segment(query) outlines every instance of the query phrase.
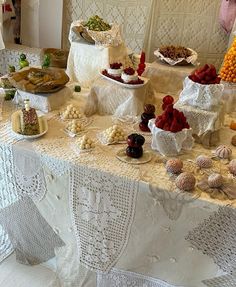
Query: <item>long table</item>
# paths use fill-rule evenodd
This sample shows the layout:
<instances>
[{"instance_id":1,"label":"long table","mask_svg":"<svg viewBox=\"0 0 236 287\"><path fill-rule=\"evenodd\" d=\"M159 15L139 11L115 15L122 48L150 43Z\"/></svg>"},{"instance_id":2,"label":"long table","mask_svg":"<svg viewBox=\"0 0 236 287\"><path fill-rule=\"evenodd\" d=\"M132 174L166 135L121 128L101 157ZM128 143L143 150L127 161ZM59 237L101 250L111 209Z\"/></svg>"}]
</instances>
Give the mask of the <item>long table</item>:
<instances>
[{"instance_id":1,"label":"long table","mask_svg":"<svg viewBox=\"0 0 236 287\"><path fill-rule=\"evenodd\" d=\"M186 193L176 190L173 177L166 172L164 158L150 148L151 136L147 135L144 148L152 153L152 160L147 164L134 165L123 162L116 158L117 151L127 146L122 144L105 146L97 142L95 150L85 153L78 153L74 144L76 139L68 137L64 132L65 123L59 119L56 111L47 115L49 128L47 134L41 138L31 141L20 140L12 134L9 118L15 107L6 102L3 107L3 118L0 124L0 153L1 157L0 168L0 225L4 228L0 230L0 256L2 260L14 250L18 261L30 265L39 264L50 259L51 268L55 271L63 286L99 287L103 286L131 286L172 287L235 286L236 282L234 277L236 252L235 239L236 201L218 198L211 198L209 194L200 191L197 187L193 193ZM211 155L214 149L205 149L196 143L193 150L179 156L184 162L184 171L192 171L199 181L205 172L196 168L194 161L199 154ZM118 121L110 116L100 116L94 115L87 131L88 136L95 137L98 133ZM221 142L232 147L234 159L236 156L236 148L229 144L233 133L226 125L221 131ZM214 161L213 170L222 172L225 177L231 177L224 162ZM118 122L130 133L135 130L135 124ZM83 107L85 98L83 94L71 101Z\"/></svg>"}]
</instances>

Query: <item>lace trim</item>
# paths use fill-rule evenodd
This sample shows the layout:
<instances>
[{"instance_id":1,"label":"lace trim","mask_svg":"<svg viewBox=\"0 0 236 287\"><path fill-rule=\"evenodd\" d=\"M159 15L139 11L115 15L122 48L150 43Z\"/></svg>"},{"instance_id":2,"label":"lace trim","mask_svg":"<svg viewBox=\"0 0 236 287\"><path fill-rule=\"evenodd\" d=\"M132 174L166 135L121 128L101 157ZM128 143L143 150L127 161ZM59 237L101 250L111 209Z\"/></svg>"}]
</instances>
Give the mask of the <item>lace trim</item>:
<instances>
[{"instance_id":1,"label":"lace trim","mask_svg":"<svg viewBox=\"0 0 236 287\"><path fill-rule=\"evenodd\" d=\"M206 280L202 281L206 286L211 287L235 287L236 285L236 277L231 275L224 275L222 276L213 278L213 279Z\"/></svg>"},{"instance_id":2,"label":"lace trim","mask_svg":"<svg viewBox=\"0 0 236 287\"><path fill-rule=\"evenodd\" d=\"M236 269L236 247L235 243L236 233L236 212L233 208L227 207L220 207L218 211L211 215L208 219L204 220L201 224L190 232L186 238L190 243L204 254L208 255L222 270L228 273L233 273Z\"/></svg>"},{"instance_id":3,"label":"lace trim","mask_svg":"<svg viewBox=\"0 0 236 287\"><path fill-rule=\"evenodd\" d=\"M98 272L97 275L97 287L150 287L173 287L175 286L169 284L166 282L160 280L145 276L141 274L125 271L120 270L116 269L112 269L109 273L106 274Z\"/></svg>"},{"instance_id":4,"label":"lace trim","mask_svg":"<svg viewBox=\"0 0 236 287\"><path fill-rule=\"evenodd\" d=\"M83 265L93 270L108 271L116 262L122 253L127 243L134 214L136 197L138 187L137 183L126 178L120 178L107 173L102 173L96 170L79 167L74 167L72 170L70 188L72 219L78 245L80 252L80 260Z\"/></svg>"}]
</instances>

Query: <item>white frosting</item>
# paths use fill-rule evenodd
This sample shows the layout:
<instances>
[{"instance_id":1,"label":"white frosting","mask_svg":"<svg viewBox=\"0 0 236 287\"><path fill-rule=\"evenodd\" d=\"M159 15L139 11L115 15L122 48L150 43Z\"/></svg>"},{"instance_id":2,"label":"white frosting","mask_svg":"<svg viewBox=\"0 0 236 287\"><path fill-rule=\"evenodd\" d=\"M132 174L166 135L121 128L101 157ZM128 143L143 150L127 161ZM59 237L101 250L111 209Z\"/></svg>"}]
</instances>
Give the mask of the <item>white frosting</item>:
<instances>
[{"instance_id":1,"label":"white frosting","mask_svg":"<svg viewBox=\"0 0 236 287\"><path fill-rule=\"evenodd\" d=\"M128 83L132 81L137 81L138 79L138 75L136 71L134 75L128 75L123 72L121 75L122 80L126 83Z\"/></svg>"},{"instance_id":2,"label":"white frosting","mask_svg":"<svg viewBox=\"0 0 236 287\"><path fill-rule=\"evenodd\" d=\"M107 73L113 76L121 76L123 70L122 67L119 69L114 69L108 68L107 72L109 72Z\"/></svg>"}]
</instances>

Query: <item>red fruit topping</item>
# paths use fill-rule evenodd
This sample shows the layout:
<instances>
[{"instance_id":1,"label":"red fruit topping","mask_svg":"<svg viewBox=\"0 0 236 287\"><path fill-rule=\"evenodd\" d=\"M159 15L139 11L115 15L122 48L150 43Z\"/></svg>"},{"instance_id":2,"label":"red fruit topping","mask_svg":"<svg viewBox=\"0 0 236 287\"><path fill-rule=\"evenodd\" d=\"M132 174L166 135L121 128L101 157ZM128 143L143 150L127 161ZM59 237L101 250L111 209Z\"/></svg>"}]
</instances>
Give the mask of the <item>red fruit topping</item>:
<instances>
[{"instance_id":1,"label":"red fruit topping","mask_svg":"<svg viewBox=\"0 0 236 287\"><path fill-rule=\"evenodd\" d=\"M140 59L140 63L145 63L145 53L146 52L142 51Z\"/></svg>"},{"instance_id":2,"label":"red fruit topping","mask_svg":"<svg viewBox=\"0 0 236 287\"><path fill-rule=\"evenodd\" d=\"M168 104L170 104L174 103L174 98L172 96L168 95L163 98L163 103Z\"/></svg>"},{"instance_id":3,"label":"red fruit topping","mask_svg":"<svg viewBox=\"0 0 236 287\"><path fill-rule=\"evenodd\" d=\"M135 74L135 70L133 68L129 67L125 69L124 68L124 73L128 75L134 75Z\"/></svg>"},{"instance_id":4,"label":"red fruit topping","mask_svg":"<svg viewBox=\"0 0 236 287\"><path fill-rule=\"evenodd\" d=\"M112 63L111 65L110 63L110 68L113 69L120 69L122 67L122 63Z\"/></svg>"},{"instance_id":5,"label":"red fruit topping","mask_svg":"<svg viewBox=\"0 0 236 287\"><path fill-rule=\"evenodd\" d=\"M207 65L209 64L205 64L204 66L198 69L197 69L193 72L191 74L188 78L195 82L206 85L207 84L215 84L219 83L219 80L215 80L218 78L217 74L216 69L213 64Z\"/></svg>"}]
</instances>

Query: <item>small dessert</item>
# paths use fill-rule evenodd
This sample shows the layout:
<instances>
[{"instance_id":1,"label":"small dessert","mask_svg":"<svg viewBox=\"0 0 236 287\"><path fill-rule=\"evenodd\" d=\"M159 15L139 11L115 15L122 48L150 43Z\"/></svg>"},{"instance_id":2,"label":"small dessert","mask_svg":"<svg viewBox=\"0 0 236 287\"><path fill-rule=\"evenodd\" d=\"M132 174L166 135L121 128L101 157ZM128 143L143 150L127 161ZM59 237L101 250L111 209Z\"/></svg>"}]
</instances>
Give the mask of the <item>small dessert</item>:
<instances>
[{"instance_id":1,"label":"small dessert","mask_svg":"<svg viewBox=\"0 0 236 287\"><path fill-rule=\"evenodd\" d=\"M217 173L215 173L211 174L208 178L208 185L212 188L218 188L222 186L223 184L223 179L222 175L221 175Z\"/></svg>"},{"instance_id":2,"label":"small dessert","mask_svg":"<svg viewBox=\"0 0 236 287\"><path fill-rule=\"evenodd\" d=\"M178 58L183 58L185 59L191 56L192 54L192 52L188 49L184 47L180 46L176 46L170 45L172 46L164 46L159 49L159 51L164 57L169 58L175 60L180 59Z\"/></svg>"},{"instance_id":3,"label":"small dessert","mask_svg":"<svg viewBox=\"0 0 236 287\"><path fill-rule=\"evenodd\" d=\"M205 64L204 66L199 68L192 72L192 73L189 77L190 80L197 83L206 85L213 84L219 84L222 78L218 77L215 66L210 64L211 65Z\"/></svg>"},{"instance_id":4,"label":"small dessert","mask_svg":"<svg viewBox=\"0 0 236 287\"><path fill-rule=\"evenodd\" d=\"M236 175L236 159L234 159L230 161L229 165L229 169L230 173L232 173L235 177Z\"/></svg>"},{"instance_id":5,"label":"small dessert","mask_svg":"<svg viewBox=\"0 0 236 287\"><path fill-rule=\"evenodd\" d=\"M183 163L180 159L174 158L173 159L169 159L166 163L166 170L171 173L173 174L177 174L181 173L183 167Z\"/></svg>"},{"instance_id":6,"label":"small dessert","mask_svg":"<svg viewBox=\"0 0 236 287\"><path fill-rule=\"evenodd\" d=\"M76 120L72 120L72 121L68 123L66 129L70 132L74 134L78 133L84 130L84 128L83 126L80 122Z\"/></svg>"},{"instance_id":7,"label":"small dessert","mask_svg":"<svg viewBox=\"0 0 236 287\"><path fill-rule=\"evenodd\" d=\"M220 145L215 151L215 153L219 158L224 159L229 159L231 157L232 153L232 151L228 146L224 145Z\"/></svg>"},{"instance_id":8,"label":"small dessert","mask_svg":"<svg viewBox=\"0 0 236 287\"><path fill-rule=\"evenodd\" d=\"M37 114L35 109L30 107L30 105L29 100L25 100L24 103L25 103L25 107L21 110L20 117L20 133L24 135L36 135L40 133L39 123Z\"/></svg>"},{"instance_id":9,"label":"small dessert","mask_svg":"<svg viewBox=\"0 0 236 287\"><path fill-rule=\"evenodd\" d=\"M127 139L127 142L128 146L126 149L126 155L133 158L140 158L143 154L143 149L142 147L145 142L145 138L143 136L139 134L134 133L130 135L129 135Z\"/></svg>"},{"instance_id":10,"label":"small dessert","mask_svg":"<svg viewBox=\"0 0 236 287\"><path fill-rule=\"evenodd\" d=\"M193 174L188 172L183 172L176 178L175 183L177 187L181 190L186 191L192 191L194 189L196 182L196 180Z\"/></svg>"},{"instance_id":11,"label":"small dessert","mask_svg":"<svg viewBox=\"0 0 236 287\"><path fill-rule=\"evenodd\" d=\"M19 65L20 65L20 69L24 68L30 65L29 64L29 63L27 59L25 54L21 53L23 54L20 54Z\"/></svg>"},{"instance_id":12,"label":"small dessert","mask_svg":"<svg viewBox=\"0 0 236 287\"><path fill-rule=\"evenodd\" d=\"M231 144L234 146L236 146L236 135L234 135L231 140Z\"/></svg>"},{"instance_id":13,"label":"small dessert","mask_svg":"<svg viewBox=\"0 0 236 287\"><path fill-rule=\"evenodd\" d=\"M156 127L166 131L169 131L175 133L182 131L184 129L189 129L190 127L185 116L184 116L183 112L178 111L177 109L173 108L173 104L168 104L162 115L156 117L155 123Z\"/></svg>"},{"instance_id":14,"label":"small dessert","mask_svg":"<svg viewBox=\"0 0 236 287\"><path fill-rule=\"evenodd\" d=\"M69 105L68 105L66 109L62 114L62 118L65 119L80 119L84 116L83 115L76 107L71 104Z\"/></svg>"},{"instance_id":15,"label":"small dessert","mask_svg":"<svg viewBox=\"0 0 236 287\"><path fill-rule=\"evenodd\" d=\"M122 63L112 63L111 65L110 63L110 68L107 69L108 74L114 77L121 77L122 72L123 70Z\"/></svg>"},{"instance_id":16,"label":"small dessert","mask_svg":"<svg viewBox=\"0 0 236 287\"><path fill-rule=\"evenodd\" d=\"M196 160L196 164L201 168L208 168L212 167L212 159L207 156L201 155L197 157Z\"/></svg>"},{"instance_id":17,"label":"small dessert","mask_svg":"<svg viewBox=\"0 0 236 287\"><path fill-rule=\"evenodd\" d=\"M155 106L151 104L146 104L144 107L144 113L142 113L141 118L141 122L139 123L139 127L141 131L148 132L150 132L150 130L148 126L148 121L153 118L155 118Z\"/></svg>"},{"instance_id":18,"label":"small dessert","mask_svg":"<svg viewBox=\"0 0 236 287\"><path fill-rule=\"evenodd\" d=\"M231 121L230 125L230 129L235 130L236 130L236 122L232 121Z\"/></svg>"},{"instance_id":19,"label":"small dessert","mask_svg":"<svg viewBox=\"0 0 236 287\"><path fill-rule=\"evenodd\" d=\"M121 79L122 79L124 83L137 82L139 80L137 72L132 68L130 67L125 69L124 69L121 75Z\"/></svg>"},{"instance_id":20,"label":"small dessert","mask_svg":"<svg viewBox=\"0 0 236 287\"><path fill-rule=\"evenodd\" d=\"M104 138L105 136L105 141L110 144L113 143L121 141L125 141L126 140L126 136L124 130L120 127L116 125L113 125L113 126L107 129L103 132Z\"/></svg>"},{"instance_id":21,"label":"small dessert","mask_svg":"<svg viewBox=\"0 0 236 287\"><path fill-rule=\"evenodd\" d=\"M84 136L77 140L77 142L76 142L79 149L82 150L87 150L91 149L95 147L95 142L91 139L85 135Z\"/></svg>"}]
</instances>

